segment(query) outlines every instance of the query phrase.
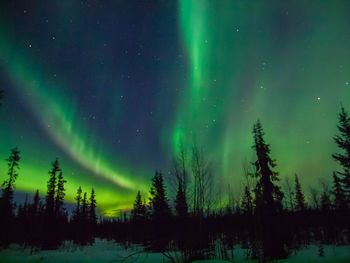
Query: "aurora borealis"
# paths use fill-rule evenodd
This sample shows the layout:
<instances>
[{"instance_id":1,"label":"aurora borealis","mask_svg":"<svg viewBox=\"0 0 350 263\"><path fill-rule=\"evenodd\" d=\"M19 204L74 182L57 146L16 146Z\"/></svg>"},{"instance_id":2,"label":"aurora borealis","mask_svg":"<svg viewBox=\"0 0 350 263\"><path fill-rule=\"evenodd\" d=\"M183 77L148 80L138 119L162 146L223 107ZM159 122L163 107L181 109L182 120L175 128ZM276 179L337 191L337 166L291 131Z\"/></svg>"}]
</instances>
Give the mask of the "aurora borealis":
<instances>
[{"instance_id":1,"label":"aurora borealis","mask_svg":"<svg viewBox=\"0 0 350 263\"><path fill-rule=\"evenodd\" d=\"M78 185L88 192L94 186L100 210L108 214L130 208L138 189L146 194L155 169L162 169L165 175L171 170L171 159L180 141L190 145L193 139L202 146L215 169L215 178L223 189L230 183L238 192L242 178L242 164L253 159L251 126L259 118L263 123L281 178L297 173L305 187L318 184L320 178L328 179L337 166L330 156L337 149L332 138L336 131L337 114L341 103L350 110L350 1L213 1L207 0L151 1L0 1L0 86L6 94L0 112L0 159L4 160L16 144L22 152L21 171L16 185L18 190L32 193L38 188L43 196L46 187L47 173L53 160L58 156L67 182L67 199L71 202ZM0 179L4 180L6 165L5 160L0 165Z\"/></svg>"}]
</instances>

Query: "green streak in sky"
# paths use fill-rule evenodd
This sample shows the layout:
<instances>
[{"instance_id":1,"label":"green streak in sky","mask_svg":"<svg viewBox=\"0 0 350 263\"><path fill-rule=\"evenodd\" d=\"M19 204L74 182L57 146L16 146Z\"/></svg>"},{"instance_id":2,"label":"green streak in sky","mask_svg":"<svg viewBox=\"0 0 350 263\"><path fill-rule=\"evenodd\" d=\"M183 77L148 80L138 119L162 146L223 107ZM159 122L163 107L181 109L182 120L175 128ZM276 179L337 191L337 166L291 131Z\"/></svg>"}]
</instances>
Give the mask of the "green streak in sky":
<instances>
[{"instance_id":1,"label":"green streak in sky","mask_svg":"<svg viewBox=\"0 0 350 263\"><path fill-rule=\"evenodd\" d=\"M350 72L350 54L347 46L350 42L348 31L348 17L340 5L301 3L282 6L276 1L276 5L268 5L258 1L212 1L180 0L178 10L180 36L185 50L188 56L188 71L186 91L180 100L171 138L174 152L178 151L179 141L189 145L194 137L198 144L204 147L208 155L218 166L215 172L220 178L224 190L229 183L239 189L242 176L242 165L253 160L251 130L252 124L260 118L264 127L282 178L298 173L306 186L318 184L319 178L330 178L331 171L337 168L330 154L336 150L332 137L336 132L336 119L341 101L350 109L350 88L349 84Z\"/></svg>"},{"instance_id":2,"label":"green streak in sky","mask_svg":"<svg viewBox=\"0 0 350 263\"><path fill-rule=\"evenodd\" d=\"M78 175L73 176L69 174L69 169L63 168L67 176L68 185L75 186L67 188L67 193L68 201L74 201L75 189L81 185L85 191L90 191L91 187L95 187L97 194L97 200L99 204L99 208L107 214L113 214L113 209L124 209L129 208L133 201L136 190L146 191L147 187L145 181L140 178L133 177L132 179L125 173L118 171L115 166L106 161L104 155L103 146L99 145L99 138L94 138L80 122L73 98L64 92L65 88L53 85L45 76L45 72L41 70L22 55L16 52L15 44L9 40L4 32L0 32L0 58L1 66L4 68L18 90L18 94L22 95L28 103L30 108L36 116L52 140L73 160L97 179L94 182L86 181ZM18 189L34 192L39 187L42 193L45 191L45 185L47 172L50 167L32 167L29 165L24 165L23 171L31 177L24 180L19 180ZM99 182L99 178L103 179L105 183ZM108 206L110 210L103 209ZM52 155L52 160L56 157ZM36 176L41 173L41 177Z\"/></svg>"}]
</instances>

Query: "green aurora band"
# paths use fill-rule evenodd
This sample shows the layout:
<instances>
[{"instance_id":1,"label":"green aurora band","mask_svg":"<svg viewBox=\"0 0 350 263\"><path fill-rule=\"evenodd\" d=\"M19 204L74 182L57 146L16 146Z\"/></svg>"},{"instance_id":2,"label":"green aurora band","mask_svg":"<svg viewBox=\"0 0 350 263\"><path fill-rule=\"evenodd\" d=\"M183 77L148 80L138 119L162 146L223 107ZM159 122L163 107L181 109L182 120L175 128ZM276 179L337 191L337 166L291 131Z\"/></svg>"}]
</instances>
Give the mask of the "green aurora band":
<instances>
[{"instance_id":1,"label":"green aurora band","mask_svg":"<svg viewBox=\"0 0 350 263\"><path fill-rule=\"evenodd\" d=\"M67 200L73 202L75 190L80 186L86 191L90 191L93 186L98 195L99 208L107 215L111 215L115 214L115 209L129 209L134 199L136 191L139 190L146 193L148 186L145 181L139 179L143 177L131 178L124 173L120 172L103 158L102 153L106 155L106 151L100 148L99 143L94 137L87 133L86 128L79 122L78 113L75 108L74 100L63 92L65 88L53 86L45 78L45 72L41 69L36 67L28 62L28 60L16 52L15 43L7 39L5 33L0 31L0 48L2 51L0 55L0 60L8 75L12 80L19 94L26 96L30 95L29 106L52 140L73 160L83 168L96 176L104 179L105 183L102 183L97 180L85 180L85 178L74 176L66 176L69 183L67 185ZM17 189L33 192L39 187L39 192L43 193L47 190L41 187L47 178L47 172L50 167L46 170L40 169L28 163L22 163L23 171L18 180L17 185ZM63 171L69 170L69 167L63 167Z\"/></svg>"},{"instance_id":2,"label":"green aurora band","mask_svg":"<svg viewBox=\"0 0 350 263\"><path fill-rule=\"evenodd\" d=\"M336 149L332 138L336 131L336 118L341 101L349 110L350 104L350 72L348 43L350 39L347 26L347 15L341 6L316 3L303 3L301 8L297 5L287 5L285 24L279 25L274 18L279 18L283 5L277 1L274 6L258 1L211 1L181 0L178 7L180 32L189 60L189 67L187 91L181 100L172 137L175 154L182 140L187 146L194 140L205 149L210 160L219 165L216 169L222 189L227 189L228 184L234 185L235 190L239 190L243 179L243 167L253 160L251 126L259 118L267 131L267 140L271 143L273 156L277 158L277 168L282 178L298 173L306 187L316 183L321 178L330 178L331 172L338 167L330 156ZM309 24L302 26L300 32L292 30L288 25L300 18L307 21L310 16ZM281 30L287 31L283 37L277 38ZM296 16L293 21L292 15Z\"/></svg>"}]
</instances>

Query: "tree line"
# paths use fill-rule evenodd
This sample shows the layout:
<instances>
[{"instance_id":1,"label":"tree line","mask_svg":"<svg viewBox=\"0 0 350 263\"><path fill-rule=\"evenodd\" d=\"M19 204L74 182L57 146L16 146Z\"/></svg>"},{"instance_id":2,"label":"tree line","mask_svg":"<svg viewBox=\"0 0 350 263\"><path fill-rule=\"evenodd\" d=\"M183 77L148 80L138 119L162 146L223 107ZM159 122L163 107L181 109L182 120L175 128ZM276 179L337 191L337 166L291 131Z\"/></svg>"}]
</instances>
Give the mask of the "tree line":
<instances>
[{"instance_id":1,"label":"tree line","mask_svg":"<svg viewBox=\"0 0 350 263\"><path fill-rule=\"evenodd\" d=\"M0 239L0 246L6 246L13 242L41 249L59 247L64 240L71 240L78 244L91 244L95 237L112 238L122 243L140 243L152 251L166 251L176 249L182 251L184 262L199 259L212 258L219 239L221 246L220 258L229 259L228 250L238 244L247 250L246 257L256 259L262 262L288 257L294 251L314 241L320 245L319 253L323 255L323 244L350 244L350 116L342 106L338 118L338 134L333 137L341 152L332 154L333 159L340 164L340 169L331 175L332 185L323 182L321 194L314 188L310 189L311 198L308 204L298 175L294 175L294 183L287 179L283 188L276 167L276 161L271 155L271 147L266 141L262 123L258 120L252 128L253 142L252 149L255 154L255 160L244 169L245 182L241 196L234 198L229 188L227 205L217 204L212 168L202 149L196 143L188 149L184 144L180 145L177 154L174 158L174 174L169 180L175 190L174 199L170 202L163 173L157 169L151 183L149 193L142 198L142 193L138 191L130 214L120 218L97 218L96 194L93 187L89 195L80 186L76 193L74 210L70 215L65 207L66 182L58 159L54 160L48 173L47 190L45 196L41 198L38 189L30 202L27 198L24 204L15 204L14 199L15 183L19 173L21 154L17 147L13 148L7 160L7 179L3 181L0 199L0 224L2 228Z\"/></svg>"}]
</instances>

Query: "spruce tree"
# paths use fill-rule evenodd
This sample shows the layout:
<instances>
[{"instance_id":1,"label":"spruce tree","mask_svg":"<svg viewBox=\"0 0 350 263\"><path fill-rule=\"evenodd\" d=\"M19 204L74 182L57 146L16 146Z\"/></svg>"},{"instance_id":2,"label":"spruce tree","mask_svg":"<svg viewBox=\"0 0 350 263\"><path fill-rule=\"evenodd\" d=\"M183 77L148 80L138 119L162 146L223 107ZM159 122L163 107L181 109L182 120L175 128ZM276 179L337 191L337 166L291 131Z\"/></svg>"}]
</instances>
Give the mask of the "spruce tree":
<instances>
[{"instance_id":1,"label":"spruce tree","mask_svg":"<svg viewBox=\"0 0 350 263\"><path fill-rule=\"evenodd\" d=\"M8 174L8 179L3 182L2 185L2 194L0 200L0 211L1 217L7 221L8 220L12 220L14 216L13 209L14 211L14 205L13 201L15 185L15 182L18 176L19 164L20 158L21 160L20 153L20 152L16 146L15 148L11 149L11 153L9 157L6 159L8 168L7 176Z\"/></svg>"},{"instance_id":2,"label":"spruce tree","mask_svg":"<svg viewBox=\"0 0 350 263\"><path fill-rule=\"evenodd\" d=\"M270 146L265 142L263 129L259 120L253 126L254 143L253 148L255 151L257 160L254 162L255 170L255 176L257 176L257 183L255 189L255 214L259 219L260 223L257 226L261 240L260 239L262 260L266 261L271 259L284 258L286 255L283 239L281 234L282 230L282 227L278 218L282 209L282 204L283 194L278 186L274 182L278 181L278 173L273 170L276 166L275 161L270 156Z\"/></svg>"},{"instance_id":3,"label":"spruce tree","mask_svg":"<svg viewBox=\"0 0 350 263\"><path fill-rule=\"evenodd\" d=\"M273 214L282 209L282 204L283 194L280 189L280 187L273 183L279 181L278 177L278 173L273 170L276 166L275 160L270 157L270 145L265 142L264 137L264 132L261 124L259 119L253 127L254 143L253 148L256 154L257 160L253 163L255 167L255 174L258 178L257 186L255 190L256 194L257 209L262 211L267 214Z\"/></svg>"},{"instance_id":4,"label":"spruce tree","mask_svg":"<svg viewBox=\"0 0 350 263\"><path fill-rule=\"evenodd\" d=\"M75 196L76 204L73 214L73 218L74 220L78 220L80 216L81 212L82 193L82 189L79 185L79 188L77 189L76 198Z\"/></svg>"},{"instance_id":5,"label":"spruce tree","mask_svg":"<svg viewBox=\"0 0 350 263\"><path fill-rule=\"evenodd\" d=\"M253 211L253 199L251 193L251 192L248 186L245 186L241 205L242 212L246 215L252 215Z\"/></svg>"},{"instance_id":6,"label":"spruce tree","mask_svg":"<svg viewBox=\"0 0 350 263\"><path fill-rule=\"evenodd\" d=\"M60 171L57 180L57 186L55 200L55 212L56 216L63 216L64 214L64 210L63 206L64 202L65 192L64 183L65 185L66 181L63 177L62 171Z\"/></svg>"},{"instance_id":7,"label":"spruce tree","mask_svg":"<svg viewBox=\"0 0 350 263\"><path fill-rule=\"evenodd\" d=\"M89 218L89 222L93 229L96 225L97 223L96 206L96 197L94 189L92 188L89 200L88 210Z\"/></svg>"},{"instance_id":8,"label":"spruce tree","mask_svg":"<svg viewBox=\"0 0 350 263\"><path fill-rule=\"evenodd\" d=\"M295 173L295 204L294 206L296 211L304 211L306 208L306 203L304 195L302 191L302 189L299 180L298 176Z\"/></svg>"},{"instance_id":9,"label":"spruce tree","mask_svg":"<svg viewBox=\"0 0 350 263\"><path fill-rule=\"evenodd\" d=\"M87 194L88 193L84 192L82 200L81 209L81 217L82 223L85 227L88 222L88 207Z\"/></svg>"},{"instance_id":10,"label":"spruce tree","mask_svg":"<svg viewBox=\"0 0 350 263\"><path fill-rule=\"evenodd\" d=\"M39 212L40 200L39 190L37 189L33 198L33 202L31 206L31 217L33 217L37 216L38 212Z\"/></svg>"},{"instance_id":11,"label":"spruce tree","mask_svg":"<svg viewBox=\"0 0 350 263\"><path fill-rule=\"evenodd\" d=\"M343 189L340 178L339 178L335 172L333 174L333 186L332 193L334 197L334 208L339 211L346 209L346 201Z\"/></svg>"},{"instance_id":12,"label":"spruce tree","mask_svg":"<svg viewBox=\"0 0 350 263\"><path fill-rule=\"evenodd\" d=\"M337 127L339 132L339 134L334 137L334 140L337 145L342 151L342 153L336 153L331 156L342 166L342 171L336 172L339 176L341 183L341 187L345 197L347 205L347 208L350 208L350 117L348 113L342 105L340 112L338 116L338 123Z\"/></svg>"},{"instance_id":13,"label":"spruce tree","mask_svg":"<svg viewBox=\"0 0 350 263\"><path fill-rule=\"evenodd\" d=\"M138 191L136 196L132 211L132 220L135 222L140 222L145 220L147 216L147 208L145 204L143 203L142 198L140 191Z\"/></svg>"},{"instance_id":14,"label":"spruce tree","mask_svg":"<svg viewBox=\"0 0 350 263\"><path fill-rule=\"evenodd\" d=\"M165 187L163 181L163 177L161 173L161 172L156 171L155 175L152 180L152 186L150 190L150 206L153 219L156 221L167 219L171 214L170 208L168 204L168 201L166 197Z\"/></svg>"},{"instance_id":15,"label":"spruce tree","mask_svg":"<svg viewBox=\"0 0 350 263\"><path fill-rule=\"evenodd\" d=\"M46 201L45 208L45 213L47 217L52 218L49 220L53 220L55 215L55 197L57 181L57 173L61 171L60 167L59 166L59 162L57 158L56 159L52 164L52 168L49 172L49 179L47 183L47 192L45 200Z\"/></svg>"}]
</instances>

